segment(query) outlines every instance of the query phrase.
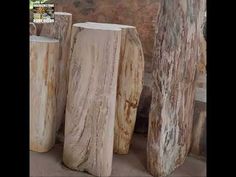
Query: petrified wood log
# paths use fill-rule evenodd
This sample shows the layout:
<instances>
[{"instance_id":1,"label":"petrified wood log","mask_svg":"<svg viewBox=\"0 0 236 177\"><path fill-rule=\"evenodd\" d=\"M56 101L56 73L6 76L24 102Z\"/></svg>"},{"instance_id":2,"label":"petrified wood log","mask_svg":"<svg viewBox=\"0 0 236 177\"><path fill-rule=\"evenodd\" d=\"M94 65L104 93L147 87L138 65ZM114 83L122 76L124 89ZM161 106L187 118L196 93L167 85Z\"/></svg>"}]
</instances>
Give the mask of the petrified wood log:
<instances>
[{"instance_id":1,"label":"petrified wood log","mask_svg":"<svg viewBox=\"0 0 236 177\"><path fill-rule=\"evenodd\" d=\"M199 55L200 59L198 65L198 71L195 96L194 113L192 137L192 140L190 152L193 155L201 158L205 158L206 156L206 42L204 37L202 33L200 40L200 46Z\"/></svg>"},{"instance_id":2,"label":"petrified wood log","mask_svg":"<svg viewBox=\"0 0 236 177\"><path fill-rule=\"evenodd\" d=\"M156 33L153 63L153 76L152 99L149 117L149 124L147 150L147 167L149 172L154 176L160 177L169 175L176 168L183 163L190 149L193 115L193 107L195 92L195 81L196 67L198 58L199 42L201 31L201 25L203 21L205 6L205 0L194 1L190 0L172 1L160 0L160 10L158 13L157 20L155 24L156 28Z\"/></svg>"},{"instance_id":3,"label":"petrified wood log","mask_svg":"<svg viewBox=\"0 0 236 177\"><path fill-rule=\"evenodd\" d=\"M153 50L155 31L154 22L158 12L160 8L159 1L161 0L101 0L103 1L95 0L49 0L48 2L55 4L55 11L65 11L73 14L72 23L85 22L89 21L105 23L109 22L110 23L123 24L135 26L139 35L140 40L142 44L145 62L145 75L152 73L152 64ZM143 94L140 98L141 104L150 101L149 94ZM147 121L148 114L144 116L142 120L140 116L136 118L142 121ZM143 85L150 86L145 84L149 81L144 77L143 81L144 81ZM146 107L146 105L141 105L140 108ZM139 112L143 112L143 110L138 109Z\"/></svg>"},{"instance_id":4,"label":"petrified wood log","mask_svg":"<svg viewBox=\"0 0 236 177\"><path fill-rule=\"evenodd\" d=\"M141 42L140 41L136 29L134 28L123 26L119 26L122 30L121 46L119 67L117 88L116 107L116 115L114 137L114 152L121 154L126 154L128 153L134 129L136 118L137 109L142 88L142 80L144 69L144 59Z\"/></svg>"},{"instance_id":5,"label":"petrified wood log","mask_svg":"<svg viewBox=\"0 0 236 177\"><path fill-rule=\"evenodd\" d=\"M193 155L197 156L201 158L205 158L206 156L206 103L204 102L199 101L195 101L194 108L194 114L193 125L192 136L192 140L190 152Z\"/></svg>"},{"instance_id":6,"label":"petrified wood log","mask_svg":"<svg viewBox=\"0 0 236 177\"><path fill-rule=\"evenodd\" d=\"M54 13L55 17L55 22L53 23L36 24L37 26L38 35L43 36L52 37L58 39L59 39L60 43L59 68L59 74L58 87L56 88L57 92L57 111L56 120L57 124L56 129L58 131L60 127L64 121L65 117L65 110L68 85L68 63L70 48L71 26L72 28L72 14L64 12L56 12Z\"/></svg>"},{"instance_id":7,"label":"petrified wood log","mask_svg":"<svg viewBox=\"0 0 236 177\"><path fill-rule=\"evenodd\" d=\"M45 152L51 149L55 143L56 125L56 89L58 76L59 46L59 40L54 39L45 37L34 36L30 36L30 150L40 152Z\"/></svg>"},{"instance_id":8,"label":"petrified wood log","mask_svg":"<svg viewBox=\"0 0 236 177\"><path fill-rule=\"evenodd\" d=\"M63 161L65 165L72 169L82 171L86 171L96 176L110 176L112 167L113 148L114 130L115 114L116 94L118 70L121 35L121 30L114 26L105 27L97 26L92 27L85 23L78 23L73 25L72 29L71 44L71 51L69 80L65 124L65 133L63 157Z\"/></svg>"},{"instance_id":9,"label":"petrified wood log","mask_svg":"<svg viewBox=\"0 0 236 177\"><path fill-rule=\"evenodd\" d=\"M137 109L142 88L142 81L144 70L144 59L141 42L140 41L135 27L131 26L124 25L112 24L112 26L117 26L115 27L121 28L121 42L120 55L118 77L117 86L116 109L116 115L114 135L114 152L120 154L128 154L130 144L134 129L136 118ZM87 24L94 26L110 26L111 24L101 23L95 23L87 22Z\"/></svg>"}]
</instances>

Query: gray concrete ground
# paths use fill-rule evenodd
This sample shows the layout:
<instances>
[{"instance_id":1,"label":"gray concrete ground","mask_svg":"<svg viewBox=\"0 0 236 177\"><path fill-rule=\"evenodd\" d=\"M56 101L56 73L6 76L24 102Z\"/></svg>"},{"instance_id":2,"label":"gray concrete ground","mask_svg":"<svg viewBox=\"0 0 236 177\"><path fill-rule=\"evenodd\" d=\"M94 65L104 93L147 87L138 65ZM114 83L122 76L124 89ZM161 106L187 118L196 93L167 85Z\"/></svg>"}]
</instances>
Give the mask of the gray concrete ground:
<instances>
[{"instance_id":1,"label":"gray concrete ground","mask_svg":"<svg viewBox=\"0 0 236 177\"><path fill-rule=\"evenodd\" d=\"M134 134L132 144L128 155L118 155L114 154L113 158L113 162L112 177L133 177L131 176L140 177L153 177L146 171L146 139L145 135L141 134ZM33 177L67 177L94 177L86 173L81 172L73 171L64 166L61 161L62 157L63 144L56 144L53 149L46 153L30 152L30 176ZM188 157L183 165L176 169L169 177L202 177L206 176L206 164L204 161L196 159L192 157Z\"/></svg>"}]
</instances>

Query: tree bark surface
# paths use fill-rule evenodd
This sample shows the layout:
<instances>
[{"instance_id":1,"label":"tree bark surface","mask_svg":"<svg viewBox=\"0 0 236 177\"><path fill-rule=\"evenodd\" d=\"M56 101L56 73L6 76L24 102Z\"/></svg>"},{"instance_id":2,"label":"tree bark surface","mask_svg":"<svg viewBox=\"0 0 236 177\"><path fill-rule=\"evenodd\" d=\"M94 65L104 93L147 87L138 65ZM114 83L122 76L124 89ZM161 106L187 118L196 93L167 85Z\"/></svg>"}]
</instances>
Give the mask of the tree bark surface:
<instances>
[{"instance_id":1,"label":"tree bark surface","mask_svg":"<svg viewBox=\"0 0 236 177\"><path fill-rule=\"evenodd\" d=\"M196 68L198 60L198 54L201 30L201 25L203 21L205 6L205 0L198 0L200 1L190 0L173 1L167 0L160 0L160 8L157 13L157 20L155 24L156 28L156 34L154 48L153 69L152 99L149 117L149 124L147 148L147 166L148 170L153 176L157 177L167 176L183 163L189 151L191 142L191 137L193 118L193 106L195 94L195 82Z\"/></svg>"}]
</instances>

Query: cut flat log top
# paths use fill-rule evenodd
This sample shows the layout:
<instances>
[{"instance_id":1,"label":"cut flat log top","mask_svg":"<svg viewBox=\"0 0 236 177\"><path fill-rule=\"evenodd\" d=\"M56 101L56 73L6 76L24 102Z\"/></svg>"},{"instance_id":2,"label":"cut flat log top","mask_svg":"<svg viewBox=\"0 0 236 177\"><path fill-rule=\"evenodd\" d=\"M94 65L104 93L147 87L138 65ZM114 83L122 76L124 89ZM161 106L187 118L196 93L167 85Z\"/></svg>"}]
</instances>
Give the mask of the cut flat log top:
<instances>
[{"instance_id":1,"label":"cut flat log top","mask_svg":"<svg viewBox=\"0 0 236 177\"><path fill-rule=\"evenodd\" d=\"M48 43L59 42L59 40L56 40L58 39L48 37L40 36L31 35L30 38L30 42L43 42Z\"/></svg>"},{"instance_id":2,"label":"cut flat log top","mask_svg":"<svg viewBox=\"0 0 236 177\"><path fill-rule=\"evenodd\" d=\"M72 14L71 13L63 12L54 12L54 15L67 15L71 16Z\"/></svg>"},{"instance_id":3,"label":"cut flat log top","mask_svg":"<svg viewBox=\"0 0 236 177\"><path fill-rule=\"evenodd\" d=\"M131 28L135 29L137 27L126 25L121 24L117 24L103 23L89 22L86 22L86 24L92 25L97 26L95 25L100 26L105 26L103 27L111 26L111 25L118 28Z\"/></svg>"},{"instance_id":4,"label":"cut flat log top","mask_svg":"<svg viewBox=\"0 0 236 177\"><path fill-rule=\"evenodd\" d=\"M121 28L117 27L117 25L112 24L102 25L98 24L100 23L96 24L91 24L87 22L88 23L77 23L72 26L77 27L79 27L89 29L104 30L119 31L121 31Z\"/></svg>"}]
</instances>

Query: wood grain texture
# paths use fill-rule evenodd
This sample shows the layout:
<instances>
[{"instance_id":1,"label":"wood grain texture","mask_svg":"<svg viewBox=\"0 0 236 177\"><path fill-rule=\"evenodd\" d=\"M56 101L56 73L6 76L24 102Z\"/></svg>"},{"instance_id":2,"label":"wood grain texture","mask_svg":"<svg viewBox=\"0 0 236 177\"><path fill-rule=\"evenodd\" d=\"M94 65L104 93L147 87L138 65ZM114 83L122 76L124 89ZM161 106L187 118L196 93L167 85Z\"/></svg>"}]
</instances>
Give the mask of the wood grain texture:
<instances>
[{"instance_id":1,"label":"wood grain texture","mask_svg":"<svg viewBox=\"0 0 236 177\"><path fill-rule=\"evenodd\" d=\"M58 76L59 46L59 41L55 39L43 37L35 36L30 36L30 150L40 152L45 152L51 149L55 143L56 125L56 89Z\"/></svg>"},{"instance_id":2,"label":"wood grain texture","mask_svg":"<svg viewBox=\"0 0 236 177\"><path fill-rule=\"evenodd\" d=\"M184 0L178 1L160 0L160 11L158 11L157 21L155 22L156 32L153 62L153 74L152 99L149 117L149 124L147 150L147 169L153 176L158 177L167 176L183 163L188 153L190 148L193 117L193 107L195 92L195 81L196 69L198 58L199 43L201 30L201 25L203 21L205 6L205 0L201 0L197 1L193 0Z\"/></svg>"},{"instance_id":3,"label":"wood grain texture","mask_svg":"<svg viewBox=\"0 0 236 177\"><path fill-rule=\"evenodd\" d=\"M71 43L71 57L69 79L65 125L65 135L63 157L63 161L65 165L74 170L85 171L96 176L108 176L111 174L112 166L113 148L114 130L115 114L116 94L118 70L121 35L121 30L115 27L90 27L84 23L73 24L72 30Z\"/></svg>"},{"instance_id":4,"label":"wood grain texture","mask_svg":"<svg viewBox=\"0 0 236 177\"><path fill-rule=\"evenodd\" d=\"M59 39L60 43L59 68L59 76L56 100L57 98L57 113L56 118L57 124L56 128L58 133L59 129L65 119L65 110L68 85L68 64L70 48L71 26L72 28L72 14L64 12L56 12L54 13L55 17L55 22L51 23L37 24L37 27L38 35L43 36L52 37L58 39Z\"/></svg>"},{"instance_id":5,"label":"wood grain texture","mask_svg":"<svg viewBox=\"0 0 236 177\"><path fill-rule=\"evenodd\" d=\"M131 140L133 133L136 120L136 114L140 96L142 89L142 81L144 70L144 58L142 49L142 45L139 39L137 31L135 27L126 25L113 24L111 25L121 29L121 42L120 55L118 77L117 86L116 109L116 115L114 135L114 152L120 154L126 154L128 153ZM109 26L112 24L104 23L95 23L87 22L87 24L95 26Z\"/></svg>"},{"instance_id":6,"label":"wood grain texture","mask_svg":"<svg viewBox=\"0 0 236 177\"><path fill-rule=\"evenodd\" d=\"M144 58L141 43L139 39L138 34L135 28L127 28L121 27L122 31L121 46L119 67L117 89L116 112L116 116L114 136L114 152L121 154L127 154L130 146L136 120L136 115L139 101L142 88L142 81L144 69Z\"/></svg>"}]
</instances>

